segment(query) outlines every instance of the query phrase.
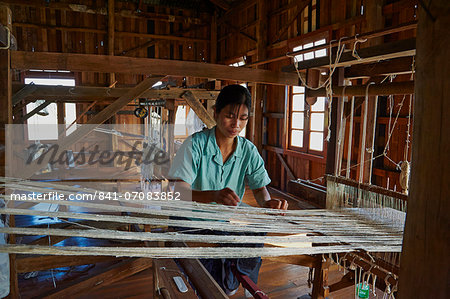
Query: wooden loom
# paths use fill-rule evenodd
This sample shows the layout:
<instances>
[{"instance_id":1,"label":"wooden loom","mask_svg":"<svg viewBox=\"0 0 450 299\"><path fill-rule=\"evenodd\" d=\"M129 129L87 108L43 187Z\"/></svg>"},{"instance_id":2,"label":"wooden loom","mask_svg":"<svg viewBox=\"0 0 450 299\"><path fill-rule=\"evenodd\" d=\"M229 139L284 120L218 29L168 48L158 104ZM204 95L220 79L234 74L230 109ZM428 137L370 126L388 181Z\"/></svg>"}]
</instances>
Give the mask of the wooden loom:
<instances>
[{"instance_id":1,"label":"wooden loom","mask_svg":"<svg viewBox=\"0 0 450 299\"><path fill-rule=\"evenodd\" d=\"M369 218L373 219L377 219L381 222L388 223L399 230L403 230L406 215L407 195L397 192L385 189L381 187L357 182L347 178L331 176L326 176L327 182L327 209L338 209L347 208L359 210ZM397 290L399 274L400 260L400 251L396 252L374 252L370 254L361 253L343 254L339 254L332 258L338 265L344 267L344 275L346 270L352 270L343 276L342 285L356 284L356 282L371 281L374 289L376 287L384 291L385 296L393 297ZM330 292L335 290L330 286Z\"/></svg>"},{"instance_id":2,"label":"wooden loom","mask_svg":"<svg viewBox=\"0 0 450 299\"><path fill-rule=\"evenodd\" d=\"M38 201L42 207L35 206L33 210L25 208L30 204L28 199L13 199L11 195L2 197L7 204L0 210L1 214L55 217L62 219L78 219L70 222L72 229L48 228L29 228L13 227L0 229L2 233L22 235L50 236L54 238L80 237L150 242L227 243L251 244L258 243L273 244L266 248L195 247L174 247L168 248L154 247L80 247L74 246L56 247L52 246L11 244L0 247L0 252L68 256L106 256L148 258L207 258L222 257L237 258L260 256L280 260L316 268L316 274L313 295L319 298L340 286L327 286L325 273L331 260L322 255L337 256L337 263L354 256L353 252L400 252L401 248L403 229L402 225L393 226L367 217L355 209L341 210L288 210L284 216L276 210L246 207L231 207L174 201L160 201L150 205L146 202L121 199L107 203L103 201L57 201L50 199ZM234 232L267 232L269 236L209 236L171 232L129 232L117 230L113 224L132 225L143 225L154 228L177 226L189 227L193 229L209 229ZM71 187L53 183L46 183L14 179L2 179L7 189L19 192L37 192L48 194L52 191L67 195L78 193L95 195L98 190ZM167 219L171 216L181 216L215 221L187 221ZM353 262L363 268L364 257L354 257ZM68 206L68 212L58 211L50 207ZM77 208L88 209L90 213L70 211ZM125 213L130 216L119 216L118 213ZM88 220L88 226L82 224ZM395 281L389 283L394 285Z\"/></svg>"}]
</instances>

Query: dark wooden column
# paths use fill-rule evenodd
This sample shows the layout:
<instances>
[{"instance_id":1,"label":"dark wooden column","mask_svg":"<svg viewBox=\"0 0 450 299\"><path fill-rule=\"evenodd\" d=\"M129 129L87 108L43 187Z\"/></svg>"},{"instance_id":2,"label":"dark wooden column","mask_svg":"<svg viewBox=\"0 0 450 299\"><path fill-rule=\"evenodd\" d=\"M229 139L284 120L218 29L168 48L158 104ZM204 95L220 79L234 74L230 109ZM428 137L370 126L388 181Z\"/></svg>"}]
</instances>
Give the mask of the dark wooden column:
<instances>
[{"instance_id":1,"label":"dark wooden column","mask_svg":"<svg viewBox=\"0 0 450 299\"><path fill-rule=\"evenodd\" d=\"M0 51L0 100L0 145L3 149L0 149L0 176L5 176L6 154L6 147L8 146L6 138L6 124L12 124L12 86L11 67L10 63L11 59L11 52L9 49L5 49ZM16 269L16 254L10 254L10 295L6 298L19 298L18 283ZM10 8L4 5L0 5L0 23L4 26L9 28L12 34L12 16ZM9 221L9 225L14 227L15 223L14 216L10 216ZM15 236L11 235L9 238L9 243L15 243ZM5 44L0 43L3 47L7 45L7 40L5 40ZM2 194L5 190L1 190Z\"/></svg>"},{"instance_id":2,"label":"dark wooden column","mask_svg":"<svg viewBox=\"0 0 450 299\"><path fill-rule=\"evenodd\" d=\"M251 140L257 147L261 151L262 147L263 121L263 100L265 96L266 90L263 84L258 83L254 86L252 95L253 101L253 105L252 109L254 112L252 124L252 133ZM267 5L266 0L260 0L257 2L258 8L258 17L259 17L257 29L257 50L256 61L259 61L265 59L267 55L267 39L268 41L267 32ZM257 68L264 68L264 66L260 66Z\"/></svg>"},{"instance_id":3,"label":"dark wooden column","mask_svg":"<svg viewBox=\"0 0 450 299\"><path fill-rule=\"evenodd\" d=\"M343 100L340 94L332 99L331 114L331 118L330 120L327 108L325 110L327 122L326 121L324 132L326 137L327 132L330 133L329 139L328 143L326 145L326 174L335 175L336 169L336 159L338 159L338 154L339 150L337 142L339 133L340 126L342 125L341 120L341 116ZM340 68L333 74L333 82L337 82L338 85L342 86L344 81L344 68ZM330 132L329 132L327 127L329 122L331 122L330 128Z\"/></svg>"},{"instance_id":4,"label":"dark wooden column","mask_svg":"<svg viewBox=\"0 0 450 299\"><path fill-rule=\"evenodd\" d=\"M400 271L399 298L448 298L449 294L450 237L449 228L450 176L449 172L450 158L450 118L448 114L450 110L450 84L448 78L448 74L450 67L449 50L450 44L450 5L448 0L436 0L429 2L423 2L427 7L419 6L416 65L413 138L412 151L412 165L410 194L408 200L407 214Z\"/></svg>"},{"instance_id":5,"label":"dark wooden column","mask_svg":"<svg viewBox=\"0 0 450 299\"><path fill-rule=\"evenodd\" d=\"M115 0L108 0L108 55L110 55L114 56L115 40ZM113 86L116 80L115 75L115 73L110 73L109 78L109 86Z\"/></svg>"}]
</instances>

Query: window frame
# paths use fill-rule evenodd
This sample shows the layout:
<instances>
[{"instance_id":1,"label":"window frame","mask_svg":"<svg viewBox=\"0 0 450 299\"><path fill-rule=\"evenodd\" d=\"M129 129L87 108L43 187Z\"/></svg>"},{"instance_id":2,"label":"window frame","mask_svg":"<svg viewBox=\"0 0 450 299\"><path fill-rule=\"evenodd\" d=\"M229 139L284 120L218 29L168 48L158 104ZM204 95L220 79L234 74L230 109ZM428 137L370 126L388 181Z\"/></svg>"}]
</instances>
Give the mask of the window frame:
<instances>
[{"instance_id":1,"label":"window frame","mask_svg":"<svg viewBox=\"0 0 450 299\"><path fill-rule=\"evenodd\" d=\"M73 72L64 70L47 70L34 69L26 71L21 77L22 84L27 84L26 81L35 79L40 80L48 81L59 80L73 80L74 86L73 84L73 88L77 86L77 81ZM30 135L29 130L30 121L34 116L25 121L24 126L24 136L26 136L27 142L34 142L38 140L45 143L50 143L55 142L59 138L51 139L30 139ZM62 112L59 108L56 102L52 102L49 106L55 104L56 118L56 124L50 124L56 126L56 130L58 130L60 124L58 124L58 115L63 112L63 116L65 123L66 129L68 125L66 121L67 115L66 113L67 101L64 105ZM58 84L47 84L38 84L36 85L59 86L72 86L72 85ZM22 109L24 109L24 114L28 113L27 108L31 103L31 102L25 105ZM77 106L75 102L75 115L77 115ZM64 135L67 136L71 134L66 131Z\"/></svg>"},{"instance_id":2,"label":"window frame","mask_svg":"<svg viewBox=\"0 0 450 299\"><path fill-rule=\"evenodd\" d=\"M304 107L303 114L304 112L303 125L303 141L302 139L303 145L302 147L295 146L291 144L292 132L294 130L301 130L299 129L292 128L292 114L298 110L293 111L293 96L301 93L294 93L293 88L295 87L291 86L289 87L288 120L288 126L287 143L287 150L291 150L297 152L318 156L324 158L327 148L327 144L325 140L327 136L328 110L328 99L324 96L324 108L323 112L316 112L312 111L312 105L308 104L305 93L304 94ZM322 152L314 149L310 149L310 139L311 133L316 132L323 133L323 141ZM320 113L324 115L323 131L311 130L311 117L313 113L318 114Z\"/></svg>"}]
</instances>

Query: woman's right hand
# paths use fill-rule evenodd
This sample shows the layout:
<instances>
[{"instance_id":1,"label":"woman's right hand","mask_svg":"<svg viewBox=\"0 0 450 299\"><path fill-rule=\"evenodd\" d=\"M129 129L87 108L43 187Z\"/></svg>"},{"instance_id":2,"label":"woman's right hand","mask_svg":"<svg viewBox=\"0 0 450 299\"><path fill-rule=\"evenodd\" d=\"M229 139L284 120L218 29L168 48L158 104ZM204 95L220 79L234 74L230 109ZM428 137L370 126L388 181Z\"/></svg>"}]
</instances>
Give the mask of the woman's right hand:
<instances>
[{"instance_id":1,"label":"woman's right hand","mask_svg":"<svg viewBox=\"0 0 450 299\"><path fill-rule=\"evenodd\" d=\"M238 196L232 189L228 188L225 188L221 190L214 191L213 195L214 201L220 204L231 206L236 206L240 203L240 198Z\"/></svg>"}]
</instances>

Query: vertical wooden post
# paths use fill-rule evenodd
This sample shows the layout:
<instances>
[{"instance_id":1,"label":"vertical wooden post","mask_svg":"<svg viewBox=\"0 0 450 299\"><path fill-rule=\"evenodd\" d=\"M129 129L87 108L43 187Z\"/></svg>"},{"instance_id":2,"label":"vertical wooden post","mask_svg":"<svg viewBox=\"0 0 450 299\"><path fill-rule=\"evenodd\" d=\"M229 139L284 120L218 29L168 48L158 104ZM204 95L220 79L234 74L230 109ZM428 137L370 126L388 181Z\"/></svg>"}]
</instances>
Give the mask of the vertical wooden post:
<instances>
[{"instance_id":1,"label":"vertical wooden post","mask_svg":"<svg viewBox=\"0 0 450 299\"><path fill-rule=\"evenodd\" d=\"M369 96L368 99L367 127L366 130L366 138L365 145L366 143L366 148L371 150L365 155L367 161L364 165L363 176L363 182L371 184L373 164L373 160L375 147L374 141L375 142L376 127L377 117L377 106L378 96Z\"/></svg>"},{"instance_id":2,"label":"vertical wooden post","mask_svg":"<svg viewBox=\"0 0 450 299\"><path fill-rule=\"evenodd\" d=\"M58 102L56 103L57 107L57 114L58 130L59 134L58 135L58 139L60 140L65 137L65 103L61 102Z\"/></svg>"},{"instance_id":3,"label":"vertical wooden post","mask_svg":"<svg viewBox=\"0 0 450 299\"><path fill-rule=\"evenodd\" d=\"M263 120L263 100L266 90L263 84L256 84L254 88L253 99L253 111L254 111L252 128L253 134L251 137L253 142L257 147L260 151L262 148ZM262 60L266 58L267 52L267 42L268 38L267 23L267 4L265 0L258 0L258 17L259 15L257 30L257 51L256 60ZM258 66L258 68L262 68L265 66Z\"/></svg>"},{"instance_id":4,"label":"vertical wooden post","mask_svg":"<svg viewBox=\"0 0 450 299\"><path fill-rule=\"evenodd\" d=\"M0 50L0 86L3 86L0 89L0 111L3 111L0 114L0 145L5 146L5 150L0 152L0 176L5 176L6 172L6 146L8 146L6 138L6 124L12 124L12 86L11 67L10 63L11 59L11 54L9 49ZM7 298L19 298L18 282L16 270L16 258L15 254L9 254L10 262L10 293ZM4 26L9 28L12 33L12 14L10 8L5 5L0 5L0 23ZM13 227L15 224L14 216L10 216L9 221L9 225ZM9 235L9 243L15 243L15 235ZM6 190L0 190L3 192Z\"/></svg>"},{"instance_id":5,"label":"vertical wooden post","mask_svg":"<svg viewBox=\"0 0 450 299\"><path fill-rule=\"evenodd\" d=\"M172 104L170 108L166 105L166 107L168 110L168 149L169 157L173 157L175 153L174 142L175 138L174 133L175 128L176 110L177 106L175 106L174 101L175 100L171 100Z\"/></svg>"},{"instance_id":6,"label":"vertical wooden post","mask_svg":"<svg viewBox=\"0 0 450 299\"><path fill-rule=\"evenodd\" d=\"M327 298L329 294L328 279L328 274L331 261L330 259L326 258L326 259L321 261L314 269L313 287L312 292L312 298L315 299L322 299Z\"/></svg>"},{"instance_id":7,"label":"vertical wooden post","mask_svg":"<svg viewBox=\"0 0 450 299\"><path fill-rule=\"evenodd\" d=\"M357 177L359 182L366 183L371 183L371 179L373 160L371 160L373 157L373 150L372 152L369 150L374 149L375 132L375 128L377 119L377 96L368 96L361 107L361 121L360 126L361 130L360 139L360 151L358 159L359 165L357 169Z\"/></svg>"},{"instance_id":8,"label":"vertical wooden post","mask_svg":"<svg viewBox=\"0 0 450 299\"><path fill-rule=\"evenodd\" d=\"M114 46L115 34L115 0L108 0L108 54L113 56L114 54L114 50L115 44ZM116 80L115 79L115 73L110 73L109 80L109 86L113 85Z\"/></svg>"},{"instance_id":9,"label":"vertical wooden post","mask_svg":"<svg viewBox=\"0 0 450 299\"><path fill-rule=\"evenodd\" d=\"M217 63L217 11L215 11L213 17L212 15L210 30L210 63Z\"/></svg>"},{"instance_id":10,"label":"vertical wooden post","mask_svg":"<svg viewBox=\"0 0 450 299\"><path fill-rule=\"evenodd\" d=\"M341 124L342 115L342 111L341 107L344 103L343 102L343 98L339 97L335 97L332 101L331 112L331 119L329 119L328 115L327 107L325 110L326 114L327 114L325 118L329 120L325 125L325 132L327 132L327 126L329 122L331 122L329 135L330 134L328 143L326 147L326 153L327 157L326 162L326 173L328 174L335 175L336 168L338 157L339 150L337 142ZM341 68L333 76L339 86L343 86L344 75L343 68Z\"/></svg>"},{"instance_id":11,"label":"vertical wooden post","mask_svg":"<svg viewBox=\"0 0 450 299\"><path fill-rule=\"evenodd\" d=\"M448 283L450 279L448 268L450 264L450 236L449 231L450 223L448 215L450 198L450 177L448 167L450 163L450 119L448 115L450 108L450 102L447 97L450 93L450 84L448 80L448 71L450 67L448 52L450 45L450 6L447 0L436 0L431 2L420 2L418 19L415 92L411 182L409 194L401 263L399 287L399 298L448 298L449 292Z\"/></svg>"}]
</instances>

